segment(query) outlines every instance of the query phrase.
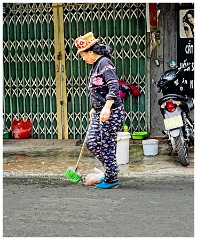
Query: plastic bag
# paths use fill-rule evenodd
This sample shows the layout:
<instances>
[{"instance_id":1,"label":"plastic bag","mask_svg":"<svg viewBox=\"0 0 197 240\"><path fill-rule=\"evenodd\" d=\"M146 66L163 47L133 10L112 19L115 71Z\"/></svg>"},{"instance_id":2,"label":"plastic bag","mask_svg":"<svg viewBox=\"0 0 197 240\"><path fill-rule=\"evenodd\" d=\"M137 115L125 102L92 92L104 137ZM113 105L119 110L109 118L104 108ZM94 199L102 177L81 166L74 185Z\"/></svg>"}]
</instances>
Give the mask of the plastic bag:
<instances>
[{"instance_id":1,"label":"plastic bag","mask_svg":"<svg viewBox=\"0 0 197 240\"><path fill-rule=\"evenodd\" d=\"M14 119L11 125L13 136L14 138L19 139L29 138L30 137L31 127L32 129L32 124L30 120L29 119L25 120L22 118L18 119L20 120Z\"/></svg>"},{"instance_id":2,"label":"plastic bag","mask_svg":"<svg viewBox=\"0 0 197 240\"><path fill-rule=\"evenodd\" d=\"M87 174L87 175L84 180L84 185L86 186L90 186L95 185L95 184L100 182L101 177L105 176L104 175L104 173L98 169L96 168L94 168L95 172Z\"/></svg>"}]
</instances>

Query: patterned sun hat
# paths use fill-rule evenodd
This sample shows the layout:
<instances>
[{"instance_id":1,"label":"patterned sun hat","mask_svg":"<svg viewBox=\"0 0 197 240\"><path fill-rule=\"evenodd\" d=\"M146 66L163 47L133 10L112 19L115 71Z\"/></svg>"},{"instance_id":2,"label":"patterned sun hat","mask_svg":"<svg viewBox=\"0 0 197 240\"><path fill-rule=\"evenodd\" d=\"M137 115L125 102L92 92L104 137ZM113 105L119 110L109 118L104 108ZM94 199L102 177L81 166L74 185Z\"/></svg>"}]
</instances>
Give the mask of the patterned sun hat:
<instances>
[{"instance_id":1,"label":"patterned sun hat","mask_svg":"<svg viewBox=\"0 0 197 240\"><path fill-rule=\"evenodd\" d=\"M84 51L92 46L99 41L99 39L95 39L95 38L92 32L90 32L88 33L83 36L78 37L75 41L75 45L77 48L78 49L77 54L79 54L79 53Z\"/></svg>"}]
</instances>

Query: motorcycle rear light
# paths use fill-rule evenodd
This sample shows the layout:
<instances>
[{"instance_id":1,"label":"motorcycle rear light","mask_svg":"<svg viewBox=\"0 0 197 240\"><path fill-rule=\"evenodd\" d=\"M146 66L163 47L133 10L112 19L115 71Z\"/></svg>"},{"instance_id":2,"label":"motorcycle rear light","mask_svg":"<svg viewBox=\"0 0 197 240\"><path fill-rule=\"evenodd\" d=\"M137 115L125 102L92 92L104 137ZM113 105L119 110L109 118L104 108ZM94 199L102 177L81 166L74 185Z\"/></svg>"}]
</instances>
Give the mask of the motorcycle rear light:
<instances>
[{"instance_id":1,"label":"motorcycle rear light","mask_svg":"<svg viewBox=\"0 0 197 240\"><path fill-rule=\"evenodd\" d=\"M172 101L170 100L166 102L166 108L168 112L171 112L175 111L177 105Z\"/></svg>"}]
</instances>

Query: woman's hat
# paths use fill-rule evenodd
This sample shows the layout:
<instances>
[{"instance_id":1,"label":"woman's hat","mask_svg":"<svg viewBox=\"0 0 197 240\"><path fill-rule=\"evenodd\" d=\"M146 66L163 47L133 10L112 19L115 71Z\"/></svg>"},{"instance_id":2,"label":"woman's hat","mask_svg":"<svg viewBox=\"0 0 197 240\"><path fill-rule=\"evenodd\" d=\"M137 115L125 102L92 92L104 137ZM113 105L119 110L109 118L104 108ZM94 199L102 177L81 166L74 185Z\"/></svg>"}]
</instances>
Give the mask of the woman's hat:
<instances>
[{"instance_id":1,"label":"woman's hat","mask_svg":"<svg viewBox=\"0 0 197 240\"><path fill-rule=\"evenodd\" d=\"M84 51L92 46L99 41L99 39L95 39L95 38L92 32L90 32L88 33L83 36L78 37L75 41L75 45L77 48L78 49L77 54Z\"/></svg>"}]
</instances>

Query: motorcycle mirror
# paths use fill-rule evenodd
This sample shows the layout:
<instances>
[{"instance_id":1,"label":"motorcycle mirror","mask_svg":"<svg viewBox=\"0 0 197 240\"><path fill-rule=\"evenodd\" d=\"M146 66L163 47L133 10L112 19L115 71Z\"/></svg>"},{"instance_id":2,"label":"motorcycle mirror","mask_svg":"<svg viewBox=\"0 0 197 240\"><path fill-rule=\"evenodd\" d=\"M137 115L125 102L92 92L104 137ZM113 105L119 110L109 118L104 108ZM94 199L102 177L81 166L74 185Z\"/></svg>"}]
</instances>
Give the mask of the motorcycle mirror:
<instances>
[{"instance_id":1,"label":"motorcycle mirror","mask_svg":"<svg viewBox=\"0 0 197 240\"><path fill-rule=\"evenodd\" d=\"M175 61L171 61L169 64L171 69L172 68L173 70L173 68L177 68L175 67L177 66Z\"/></svg>"}]
</instances>

